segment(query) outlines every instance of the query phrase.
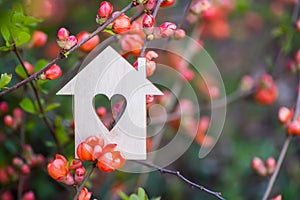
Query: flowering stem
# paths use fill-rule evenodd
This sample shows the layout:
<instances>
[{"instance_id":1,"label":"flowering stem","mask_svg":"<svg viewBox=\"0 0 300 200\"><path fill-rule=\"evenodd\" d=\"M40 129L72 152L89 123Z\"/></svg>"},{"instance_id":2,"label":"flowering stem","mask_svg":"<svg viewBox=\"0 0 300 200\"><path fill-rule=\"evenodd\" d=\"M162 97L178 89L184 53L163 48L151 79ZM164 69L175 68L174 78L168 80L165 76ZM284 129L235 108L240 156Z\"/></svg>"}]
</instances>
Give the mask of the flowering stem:
<instances>
[{"instance_id":1,"label":"flowering stem","mask_svg":"<svg viewBox=\"0 0 300 200\"><path fill-rule=\"evenodd\" d=\"M155 19L161 4L163 1L164 0L158 0L156 4L153 12L152 15L155 21ZM139 57L142 57L144 54L147 47L147 43L148 43L147 35L144 40L144 45L143 45L139 55Z\"/></svg>"},{"instance_id":2,"label":"flowering stem","mask_svg":"<svg viewBox=\"0 0 300 200\"><path fill-rule=\"evenodd\" d=\"M60 151L60 145L54 129L50 123L48 119L45 114L40 98L38 91L36 87L33 82L30 82L30 85L34 93L35 99L36 97L37 104L39 108L40 113L44 122L49 130L53 138L58 150L59 153ZM26 68L23 60L16 46L14 44L13 48L13 52L14 51L19 61L25 72L28 78L29 77L30 77Z\"/></svg>"},{"instance_id":3,"label":"flowering stem","mask_svg":"<svg viewBox=\"0 0 300 200\"><path fill-rule=\"evenodd\" d=\"M134 7L134 4L132 2L117 14L113 17L107 20L104 24L100 26L92 33L87 38L83 40L66 52L65 53L61 53L44 67L42 69L35 73L31 75L27 78L23 80L4 91L0 92L0 97L11 92L28 83L34 80L37 80L40 75L48 69L54 64L61 60L65 59L67 57L64 55L68 55L77 49L93 37L102 31L111 23L122 14L124 13L133 7Z\"/></svg>"},{"instance_id":4,"label":"flowering stem","mask_svg":"<svg viewBox=\"0 0 300 200\"><path fill-rule=\"evenodd\" d=\"M162 173L164 173L174 175L178 177L182 180L187 184L191 186L192 187L196 188L209 194L221 200L225 200L225 198L223 198L220 192L215 192L211 190L207 189L207 188L192 181L187 178L180 173L180 171L174 170L172 170L166 169L151 163L142 161L134 161L145 166L156 169Z\"/></svg>"},{"instance_id":5,"label":"flowering stem","mask_svg":"<svg viewBox=\"0 0 300 200\"><path fill-rule=\"evenodd\" d=\"M77 188L76 189L76 193L73 199L73 200L77 200L80 193L84 187L85 183L87 182L93 171L96 167L96 165L94 162L90 167L87 174L86 175L80 186Z\"/></svg>"},{"instance_id":6,"label":"flowering stem","mask_svg":"<svg viewBox=\"0 0 300 200\"><path fill-rule=\"evenodd\" d=\"M279 172L280 168L281 168L282 164L287 152L289 146L292 139L292 136L287 136L284 143L279 156L276 166L275 170L270 179L266 190L263 197L263 200L267 200L268 196L269 196ZM300 75L299 78L299 82L297 90L298 95L297 96L297 101L294 115L292 121L295 121L299 115L300 111L300 92L298 91L300 87Z\"/></svg>"}]
</instances>

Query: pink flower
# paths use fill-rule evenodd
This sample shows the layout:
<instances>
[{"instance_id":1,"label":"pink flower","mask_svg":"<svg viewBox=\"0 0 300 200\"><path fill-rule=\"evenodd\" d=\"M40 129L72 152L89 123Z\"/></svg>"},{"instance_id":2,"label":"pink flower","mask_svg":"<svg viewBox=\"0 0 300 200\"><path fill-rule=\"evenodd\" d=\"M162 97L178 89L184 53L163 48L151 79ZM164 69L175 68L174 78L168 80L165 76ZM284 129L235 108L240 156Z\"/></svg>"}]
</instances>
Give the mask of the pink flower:
<instances>
[{"instance_id":1,"label":"pink flower","mask_svg":"<svg viewBox=\"0 0 300 200\"><path fill-rule=\"evenodd\" d=\"M78 200L90 200L92 193L87 191L89 190L87 188L83 188L80 193L78 197Z\"/></svg>"},{"instance_id":2,"label":"pink flower","mask_svg":"<svg viewBox=\"0 0 300 200\"><path fill-rule=\"evenodd\" d=\"M61 28L58 30L57 37L60 41L61 40L67 40L67 39L69 36L70 32L65 28Z\"/></svg>"},{"instance_id":3,"label":"pink flower","mask_svg":"<svg viewBox=\"0 0 300 200\"><path fill-rule=\"evenodd\" d=\"M47 168L48 173L51 177L57 181L61 181L59 182L66 180L68 173L68 165L67 161L65 157L59 154L56 154L56 158L52 162L48 163Z\"/></svg>"},{"instance_id":4,"label":"pink flower","mask_svg":"<svg viewBox=\"0 0 300 200\"><path fill-rule=\"evenodd\" d=\"M29 45L31 47L42 47L47 41L47 34L46 34L43 32L39 30L35 30L37 31L34 31L30 42Z\"/></svg>"},{"instance_id":5,"label":"pink flower","mask_svg":"<svg viewBox=\"0 0 300 200\"><path fill-rule=\"evenodd\" d=\"M50 68L45 71L44 74L41 75L42 80L43 79L52 80L59 78L62 74L62 71L58 65L57 64L53 64Z\"/></svg>"},{"instance_id":6,"label":"pink flower","mask_svg":"<svg viewBox=\"0 0 300 200\"><path fill-rule=\"evenodd\" d=\"M98 10L98 16L102 18L106 18L112 13L113 9L113 8L112 4L106 1L104 1L100 3L100 6Z\"/></svg>"},{"instance_id":7,"label":"pink flower","mask_svg":"<svg viewBox=\"0 0 300 200\"><path fill-rule=\"evenodd\" d=\"M166 22L164 23L159 26L160 32L160 36L163 37L169 37L173 35L176 29L176 25L174 23L168 22Z\"/></svg>"}]
</instances>

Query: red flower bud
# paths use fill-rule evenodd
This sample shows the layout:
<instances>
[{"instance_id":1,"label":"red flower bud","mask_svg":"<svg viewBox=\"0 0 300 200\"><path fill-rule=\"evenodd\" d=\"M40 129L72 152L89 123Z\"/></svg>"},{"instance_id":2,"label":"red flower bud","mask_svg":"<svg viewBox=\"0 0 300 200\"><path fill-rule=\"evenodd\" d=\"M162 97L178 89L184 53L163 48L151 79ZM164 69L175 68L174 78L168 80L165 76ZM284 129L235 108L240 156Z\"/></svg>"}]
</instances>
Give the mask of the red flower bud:
<instances>
[{"instance_id":1,"label":"red flower bud","mask_svg":"<svg viewBox=\"0 0 300 200\"><path fill-rule=\"evenodd\" d=\"M9 103L2 101L4 102L0 102L0 114L4 114L4 113L8 112L9 107L8 104Z\"/></svg>"},{"instance_id":2,"label":"red flower bud","mask_svg":"<svg viewBox=\"0 0 300 200\"><path fill-rule=\"evenodd\" d=\"M69 169L70 170L76 170L78 168L82 167L82 163L81 160L77 159L73 159L70 164Z\"/></svg>"},{"instance_id":3,"label":"red flower bud","mask_svg":"<svg viewBox=\"0 0 300 200\"><path fill-rule=\"evenodd\" d=\"M193 14L197 15L203 12L204 11L208 10L211 6L211 3L207 0L199 0L195 2L191 5L190 9Z\"/></svg>"},{"instance_id":4,"label":"red flower bud","mask_svg":"<svg viewBox=\"0 0 300 200\"><path fill-rule=\"evenodd\" d=\"M22 174L27 175L30 173L30 168L27 164L23 164L25 165L22 165L20 170Z\"/></svg>"},{"instance_id":5,"label":"red flower bud","mask_svg":"<svg viewBox=\"0 0 300 200\"><path fill-rule=\"evenodd\" d=\"M77 182L78 183L83 181L85 176L86 171L84 167L82 166L78 168L77 168L75 172L75 182Z\"/></svg>"},{"instance_id":6,"label":"red flower bud","mask_svg":"<svg viewBox=\"0 0 300 200\"><path fill-rule=\"evenodd\" d=\"M77 38L74 36L72 35L68 37L64 47L63 48L63 49L68 50L70 49L77 44Z\"/></svg>"},{"instance_id":7,"label":"red flower bud","mask_svg":"<svg viewBox=\"0 0 300 200\"><path fill-rule=\"evenodd\" d=\"M148 103L152 103L154 100L154 95L146 95L146 101L147 105Z\"/></svg>"},{"instance_id":8,"label":"red flower bud","mask_svg":"<svg viewBox=\"0 0 300 200\"><path fill-rule=\"evenodd\" d=\"M100 40L99 36L97 35L96 35L90 39L85 43L79 47L79 51L80 50L87 53L91 51L99 44ZM77 35L78 43L87 38L90 36L90 33L84 31L82 32L81 32Z\"/></svg>"},{"instance_id":9,"label":"red flower bud","mask_svg":"<svg viewBox=\"0 0 300 200\"><path fill-rule=\"evenodd\" d=\"M113 26L113 31L118 34L122 34L125 33L130 30L131 25L130 20L130 18L124 14L122 14L114 21Z\"/></svg>"},{"instance_id":10,"label":"red flower bud","mask_svg":"<svg viewBox=\"0 0 300 200\"><path fill-rule=\"evenodd\" d=\"M67 185L74 185L75 183L74 178L70 171L68 171L66 176L64 180L62 182Z\"/></svg>"},{"instance_id":11,"label":"red flower bud","mask_svg":"<svg viewBox=\"0 0 300 200\"><path fill-rule=\"evenodd\" d=\"M13 158L12 162L15 167L20 168L23 164L24 166L24 163L22 159L18 157L14 157L16 158Z\"/></svg>"},{"instance_id":12,"label":"red flower bud","mask_svg":"<svg viewBox=\"0 0 300 200\"><path fill-rule=\"evenodd\" d=\"M77 148L77 155L79 159L83 161L87 160L88 161L92 161L92 151L93 151L92 147L84 142L83 142L79 144Z\"/></svg>"},{"instance_id":13,"label":"red flower bud","mask_svg":"<svg viewBox=\"0 0 300 200\"><path fill-rule=\"evenodd\" d=\"M92 193L87 191L89 190L87 188L83 188L80 193L78 197L78 200L90 200Z\"/></svg>"},{"instance_id":14,"label":"red flower bud","mask_svg":"<svg viewBox=\"0 0 300 200\"><path fill-rule=\"evenodd\" d=\"M13 111L13 115L15 120L17 124L21 123L23 114L23 111L19 108L15 108Z\"/></svg>"},{"instance_id":15,"label":"red flower bud","mask_svg":"<svg viewBox=\"0 0 300 200\"><path fill-rule=\"evenodd\" d=\"M2 194L0 197L1 200L14 200L14 198L11 192L10 191L6 191L3 193Z\"/></svg>"},{"instance_id":16,"label":"red flower bud","mask_svg":"<svg viewBox=\"0 0 300 200\"><path fill-rule=\"evenodd\" d=\"M186 35L185 31L182 29L177 29L175 32L174 37L177 39L183 39Z\"/></svg>"},{"instance_id":17,"label":"red flower bud","mask_svg":"<svg viewBox=\"0 0 300 200\"><path fill-rule=\"evenodd\" d=\"M31 47L41 47L46 43L47 39L47 34L44 33L44 32L37 30L35 31L34 31L30 42L29 45Z\"/></svg>"},{"instance_id":18,"label":"red flower bud","mask_svg":"<svg viewBox=\"0 0 300 200\"><path fill-rule=\"evenodd\" d=\"M98 16L102 18L106 18L112 13L113 9L113 8L112 4L106 1L104 1L100 3L100 6L98 10Z\"/></svg>"},{"instance_id":19,"label":"red flower bud","mask_svg":"<svg viewBox=\"0 0 300 200\"><path fill-rule=\"evenodd\" d=\"M279 195L275 197L270 200L282 200L282 195Z\"/></svg>"},{"instance_id":20,"label":"red flower bud","mask_svg":"<svg viewBox=\"0 0 300 200\"><path fill-rule=\"evenodd\" d=\"M58 78L62 75L62 71L58 65L56 64L53 65L42 74L41 77L42 79L53 80Z\"/></svg>"},{"instance_id":21,"label":"red flower bud","mask_svg":"<svg viewBox=\"0 0 300 200\"><path fill-rule=\"evenodd\" d=\"M22 196L22 200L35 200L35 193L34 195L33 191L29 191L27 192Z\"/></svg>"},{"instance_id":22,"label":"red flower bud","mask_svg":"<svg viewBox=\"0 0 300 200\"><path fill-rule=\"evenodd\" d=\"M275 172L276 165L276 161L273 157L269 157L266 161L266 165L267 171L269 175L273 174L274 170Z\"/></svg>"},{"instance_id":23,"label":"red flower bud","mask_svg":"<svg viewBox=\"0 0 300 200\"><path fill-rule=\"evenodd\" d=\"M98 107L96 110L97 115L101 118L102 117L104 117L107 113L106 108L104 107Z\"/></svg>"},{"instance_id":24,"label":"red flower bud","mask_svg":"<svg viewBox=\"0 0 300 200\"><path fill-rule=\"evenodd\" d=\"M261 104L264 105L269 105L275 102L278 94L277 87L271 76L267 74L265 74L261 76L257 86L256 91L254 95L256 101Z\"/></svg>"},{"instance_id":25,"label":"red flower bud","mask_svg":"<svg viewBox=\"0 0 300 200\"><path fill-rule=\"evenodd\" d=\"M143 19L143 27L146 28L153 27L154 23L154 17L152 15L148 14L146 14Z\"/></svg>"},{"instance_id":26,"label":"red flower bud","mask_svg":"<svg viewBox=\"0 0 300 200\"><path fill-rule=\"evenodd\" d=\"M260 158L256 157L255 156L252 160L251 167L252 165L253 170L257 173L262 176L265 176L267 174L267 170L263 162Z\"/></svg>"},{"instance_id":27,"label":"red flower bud","mask_svg":"<svg viewBox=\"0 0 300 200\"><path fill-rule=\"evenodd\" d=\"M160 7L166 7L170 6L174 4L175 0L165 0L161 3Z\"/></svg>"},{"instance_id":28,"label":"red flower bud","mask_svg":"<svg viewBox=\"0 0 300 200\"><path fill-rule=\"evenodd\" d=\"M60 41L61 40L67 40L67 39L69 36L70 32L65 28L61 28L58 30L57 37Z\"/></svg>"},{"instance_id":29,"label":"red flower bud","mask_svg":"<svg viewBox=\"0 0 300 200\"><path fill-rule=\"evenodd\" d=\"M156 0L148 0L145 5L145 10L149 10L149 11L153 9L155 6L157 2Z\"/></svg>"},{"instance_id":30,"label":"red flower bud","mask_svg":"<svg viewBox=\"0 0 300 200\"><path fill-rule=\"evenodd\" d=\"M300 135L300 123L297 119L296 121L294 121L289 124L288 123L288 127L287 130L289 135Z\"/></svg>"},{"instance_id":31,"label":"red flower bud","mask_svg":"<svg viewBox=\"0 0 300 200\"><path fill-rule=\"evenodd\" d=\"M240 88L243 92L247 92L251 90L252 89L254 85L254 81L252 77L248 75L244 75L246 76L243 76L240 84Z\"/></svg>"},{"instance_id":32,"label":"red flower bud","mask_svg":"<svg viewBox=\"0 0 300 200\"><path fill-rule=\"evenodd\" d=\"M287 123L288 122L292 119L293 113L293 111L292 111L286 107L281 107L279 110L278 115L279 121L283 124Z\"/></svg>"},{"instance_id":33,"label":"red flower bud","mask_svg":"<svg viewBox=\"0 0 300 200\"><path fill-rule=\"evenodd\" d=\"M176 25L174 23L168 22L166 22L164 23L159 26L160 32L161 37L169 37L173 35L176 29Z\"/></svg>"},{"instance_id":34,"label":"red flower bud","mask_svg":"<svg viewBox=\"0 0 300 200\"><path fill-rule=\"evenodd\" d=\"M4 123L6 126L11 128L14 127L15 123L15 121L11 115L6 115L4 118Z\"/></svg>"}]
</instances>

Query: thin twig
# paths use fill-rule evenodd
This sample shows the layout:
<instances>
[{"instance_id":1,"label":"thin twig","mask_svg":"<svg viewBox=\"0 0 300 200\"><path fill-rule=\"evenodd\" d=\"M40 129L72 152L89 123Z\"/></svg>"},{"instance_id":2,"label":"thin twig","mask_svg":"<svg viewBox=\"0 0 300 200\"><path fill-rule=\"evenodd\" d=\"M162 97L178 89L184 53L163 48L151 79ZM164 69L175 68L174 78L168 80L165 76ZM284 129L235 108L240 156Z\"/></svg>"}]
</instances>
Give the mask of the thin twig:
<instances>
[{"instance_id":1,"label":"thin twig","mask_svg":"<svg viewBox=\"0 0 300 200\"><path fill-rule=\"evenodd\" d=\"M124 13L133 7L134 7L134 4L132 2L117 14L113 17L107 20L104 24L100 26L92 33L85 39L80 42L69 50L64 53L61 53L44 67L40 70L27 78L14 85L8 89L1 92L0 93L0 97L9 93L30 82L34 80L37 80L41 74L51 67L51 66L59 61L64 59L67 58L68 55L77 49L93 37L102 31L111 23L122 14Z\"/></svg>"},{"instance_id":2,"label":"thin twig","mask_svg":"<svg viewBox=\"0 0 300 200\"><path fill-rule=\"evenodd\" d=\"M209 189L190 180L181 174L180 171L167 169L161 167L154 164L142 161L135 161L135 162L148 167L156 169L162 173L164 173L174 175L178 177L182 180L187 184L191 186L207 193L221 200L225 200L225 198L223 198L220 192L216 192Z\"/></svg>"},{"instance_id":3,"label":"thin twig","mask_svg":"<svg viewBox=\"0 0 300 200\"><path fill-rule=\"evenodd\" d=\"M153 18L155 19L161 4L163 1L164 0L158 0L155 6L154 10L152 14ZM147 38L147 35L144 40L144 43L140 52L139 57L142 57L144 54L147 47L147 45L149 41Z\"/></svg>"},{"instance_id":4,"label":"thin twig","mask_svg":"<svg viewBox=\"0 0 300 200\"><path fill-rule=\"evenodd\" d=\"M94 163L91 167L90 165L90 168L84 179L81 184L77 189L76 187L76 193L73 199L73 200L77 200L80 193L84 187L85 183L87 182L93 171L96 167L96 166Z\"/></svg>"},{"instance_id":5,"label":"thin twig","mask_svg":"<svg viewBox=\"0 0 300 200\"><path fill-rule=\"evenodd\" d=\"M292 136L290 135L288 136L287 136L285 140L282 148L280 152L279 158L278 158L275 170L270 179L268 183L267 189L266 189L264 194L262 200L267 200L271 192L279 172L281 168L282 164L287 152L289 146L292 139ZM292 121L298 120L296 119L298 118L300 111L300 94L299 90L300 86L300 73L298 79L299 82L297 86L297 95L296 106ZM292 16L292 23L295 24L297 20L299 14L300 4L300 0L296 0Z\"/></svg>"},{"instance_id":6,"label":"thin twig","mask_svg":"<svg viewBox=\"0 0 300 200\"><path fill-rule=\"evenodd\" d=\"M48 119L45 114L44 109L42 105L40 97L37 89L33 82L29 82L32 89L38 105L41 116L42 114L42 119L46 125L50 132L53 138L58 150L59 153L60 151L60 145L54 129L52 125L50 123ZM30 76L26 68L23 60L16 46L14 46L13 49L19 61L25 72L28 77Z\"/></svg>"}]
</instances>

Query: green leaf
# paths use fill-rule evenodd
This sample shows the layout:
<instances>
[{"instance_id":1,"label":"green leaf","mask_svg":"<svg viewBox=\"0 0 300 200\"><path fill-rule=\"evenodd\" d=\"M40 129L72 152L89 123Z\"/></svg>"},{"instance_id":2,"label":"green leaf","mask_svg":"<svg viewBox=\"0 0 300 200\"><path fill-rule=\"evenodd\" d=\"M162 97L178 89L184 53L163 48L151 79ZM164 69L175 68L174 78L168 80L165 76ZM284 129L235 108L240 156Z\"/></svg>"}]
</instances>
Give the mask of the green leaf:
<instances>
[{"instance_id":1,"label":"green leaf","mask_svg":"<svg viewBox=\"0 0 300 200\"><path fill-rule=\"evenodd\" d=\"M161 197L157 197L155 198L151 198L151 200L161 200Z\"/></svg>"},{"instance_id":2,"label":"green leaf","mask_svg":"<svg viewBox=\"0 0 300 200\"><path fill-rule=\"evenodd\" d=\"M3 38L6 42L10 41L10 33L8 28L6 27L8 26L3 25L1 28L1 33Z\"/></svg>"},{"instance_id":3,"label":"green leaf","mask_svg":"<svg viewBox=\"0 0 300 200\"><path fill-rule=\"evenodd\" d=\"M145 192L143 188L139 187L138 190L138 196L140 200L148 200L148 197L147 197Z\"/></svg>"},{"instance_id":4,"label":"green leaf","mask_svg":"<svg viewBox=\"0 0 300 200\"><path fill-rule=\"evenodd\" d=\"M18 65L15 69L16 74L18 74L21 78L25 79L27 76L27 75L24 69L21 65Z\"/></svg>"},{"instance_id":5,"label":"green leaf","mask_svg":"<svg viewBox=\"0 0 300 200\"><path fill-rule=\"evenodd\" d=\"M2 46L1 48L0 46L0 51L8 51L12 49L12 46Z\"/></svg>"},{"instance_id":6,"label":"green leaf","mask_svg":"<svg viewBox=\"0 0 300 200\"><path fill-rule=\"evenodd\" d=\"M18 46L22 45L26 43L30 40L31 37L29 33L22 31L24 32L19 32L16 37L15 39L15 43L17 47Z\"/></svg>"},{"instance_id":7,"label":"green leaf","mask_svg":"<svg viewBox=\"0 0 300 200\"><path fill-rule=\"evenodd\" d=\"M51 103L53 104L48 104L44 109L45 112L47 112L56 108L60 107L60 104L58 103Z\"/></svg>"},{"instance_id":8,"label":"green leaf","mask_svg":"<svg viewBox=\"0 0 300 200\"><path fill-rule=\"evenodd\" d=\"M115 33L110 29L106 29L102 31L108 33L110 33L108 34L115 35Z\"/></svg>"},{"instance_id":9,"label":"green leaf","mask_svg":"<svg viewBox=\"0 0 300 200\"><path fill-rule=\"evenodd\" d=\"M131 194L129 198L129 200L142 200L140 199L139 198L136 194Z\"/></svg>"},{"instance_id":10,"label":"green leaf","mask_svg":"<svg viewBox=\"0 0 300 200\"><path fill-rule=\"evenodd\" d=\"M20 107L25 111L29 113L35 114L36 112L34 104L29 98L26 98L22 100L20 104Z\"/></svg>"},{"instance_id":11,"label":"green leaf","mask_svg":"<svg viewBox=\"0 0 300 200\"><path fill-rule=\"evenodd\" d=\"M129 198L124 192L120 191L119 190L118 194L122 200L129 200Z\"/></svg>"},{"instance_id":12,"label":"green leaf","mask_svg":"<svg viewBox=\"0 0 300 200\"><path fill-rule=\"evenodd\" d=\"M48 64L48 62L46 60L43 59L39 60L35 65L34 70L35 74L37 72Z\"/></svg>"},{"instance_id":13,"label":"green leaf","mask_svg":"<svg viewBox=\"0 0 300 200\"><path fill-rule=\"evenodd\" d=\"M3 73L5 74L1 74L0 83L0 89L1 89L7 85L11 80L12 78L12 74L11 74Z\"/></svg>"},{"instance_id":14,"label":"green leaf","mask_svg":"<svg viewBox=\"0 0 300 200\"><path fill-rule=\"evenodd\" d=\"M26 16L23 23L24 23L25 26L29 26L33 27L38 25L38 23L43 21L42 19L38 19L31 16Z\"/></svg>"}]
</instances>

